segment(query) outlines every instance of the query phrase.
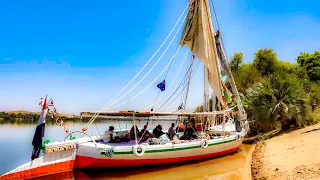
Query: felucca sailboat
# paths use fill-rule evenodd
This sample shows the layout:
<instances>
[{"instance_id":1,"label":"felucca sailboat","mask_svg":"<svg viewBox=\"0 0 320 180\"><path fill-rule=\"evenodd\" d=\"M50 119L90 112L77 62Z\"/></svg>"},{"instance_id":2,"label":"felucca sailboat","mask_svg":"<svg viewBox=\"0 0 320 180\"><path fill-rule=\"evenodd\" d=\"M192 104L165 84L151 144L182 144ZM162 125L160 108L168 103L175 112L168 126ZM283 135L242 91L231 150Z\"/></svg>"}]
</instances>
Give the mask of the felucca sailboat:
<instances>
[{"instance_id":1,"label":"felucca sailboat","mask_svg":"<svg viewBox=\"0 0 320 180\"><path fill-rule=\"evenodd\" d=\"M130 166L137 166L174 163L215 157L230 154L236 152L241 144L246 133L249 129L245 126L247 117L244 109L225 55L220 30L214 31L209 0L190 0L174 29L188 8L180 41L180 47L188 47L192 54L192 62L186 74L184 83L186 90L185 102L174 112L153 111L154 103L150 111L108 111L111 106L115 107L120 106L136 97L117 105L115 101L98 112L82 112L81 117L92 118L82 130L73 132L67 130L68 136L61 142L46 143L43 148L44 155L35 159L1 176L1 179L30 178L81 168L121 167ZM188 112L186 108L189 86L194 70L192 66L195 59L199 59L204 66L204 99L203 112ZM130 118L134 128L116 131L110 128L111 133L103 136L91 136L86 132L91 124L97 118ZM178 128L174 129L174 133L168 134L162 132L161 126L157 126L154 132L150 133L145 130L149 129L149 122L161 118L171 118L180 123ZM230 83L236 107L229 108L227 104L230 93L221 80L219 60L222 68L226 73ZM136 119L146 119L146 127L139 135L136 125ZM217 99L218 103L214 103L211 113L209 105L209 85L214 93L213 100ZM158 84L159 92L165 90L166 84L165 80ZM69 138L76 133L82 133L86 137L78 138ZM185 126L183 122L188 118L188 122ZM105 142L106 137L112 138ZM166 67L172 62L174 56Z\"/></svg>"}]
</instances>

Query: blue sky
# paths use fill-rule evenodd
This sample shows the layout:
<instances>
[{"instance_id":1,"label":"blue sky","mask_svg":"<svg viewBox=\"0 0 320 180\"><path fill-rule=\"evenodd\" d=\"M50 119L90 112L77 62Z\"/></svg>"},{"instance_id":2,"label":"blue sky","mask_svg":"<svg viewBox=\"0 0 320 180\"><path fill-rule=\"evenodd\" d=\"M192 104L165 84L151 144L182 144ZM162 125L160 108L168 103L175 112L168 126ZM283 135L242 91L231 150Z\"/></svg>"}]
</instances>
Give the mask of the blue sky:
<instances>
[{"instance_id":1,"label":"blue sky","mask_svg":"<svg viewBox=\"0 0 320 180\"><path fill-rule=\"evenodd\" d=\"M47 94L55 99L57 108L60 112L77 114L81 111L91 111L98 110L111 100L134 76L142 67L157 49L167 35L186 6L187 0L165 0L115 1L55 1L51 3L42 1L12 1L0 1L0 76L1 80L0 93L0 110L19 110L40 111L38 104L40 98ZM295 58L301 52L312 52L320 47L320 13L317 8L320 2L310 0L305 2L284 0L280 1L272 0L265 1L247 0L213 0L218 14L221 29L227 51L227 56L231 57L233 53L240 51L244 52L246 62L252 61L254 52L260 48L274 48L281 60L295 62ZM202 90L203 91L202 66L200 65L191 83L190 96L188 100L188 108L192 109L203 102ZM152 73L134 90L120 101L120 103L132 97L150 83L162 70L173 54L179 39L179 35L171 47ZM144 93L133 101L116 109L143 109L153 103L158 91L155 85L163 79L164 75ZM186 49L184 47L178 54L171 67L166 80L169 85L182 60ZM160 94L156 107L160 106L172 92L172 88L168 87L166 91ZM178 97L176 102L165 110L175 110L182 100ZM176 85L181 81L183 74L181 72L174 84ZM160 55L161 50L159 55L154 59L144 72L148 70ZM182 72L188 67L185 62Z\"/></svg>"}]
</instances>

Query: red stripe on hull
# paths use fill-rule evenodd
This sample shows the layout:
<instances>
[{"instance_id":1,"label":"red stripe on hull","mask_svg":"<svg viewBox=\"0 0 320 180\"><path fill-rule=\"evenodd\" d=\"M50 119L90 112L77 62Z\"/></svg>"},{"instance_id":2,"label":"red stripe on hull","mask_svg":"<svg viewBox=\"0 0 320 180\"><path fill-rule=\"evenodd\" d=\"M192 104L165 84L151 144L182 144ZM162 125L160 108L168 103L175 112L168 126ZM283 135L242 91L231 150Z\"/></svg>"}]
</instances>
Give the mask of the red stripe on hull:
<instances>
[{"instance_id":1,"label":"red stripe on hull","mask_svg":"<svg viewBox=\"0 0 320 180\"><path fill-rule=\"evenodd\" d=\"M57 163L41 166L27 170L25 170L1 176L0 179L0 180L15 179L25 179L34 178L42 176L50 175L52 174L65 172L73 170L74 160L69 160L71 161L68 161Z\"/></svg>"},{"instance_id":2,"label":"red stripe on hull","mask_svg":"<svg viewBox=\"0 0 320 180\"><path fill-rule=\"evenodd\" d=\"M234 153L240 148L238 147L224 151L214 153L195 156L181 157L174 158L152 159L135 159L131 160L123 159L97 159L89 157L82 156L78 156L76 157L75 168L90 168L109 167L113 167L134 166L152 165L161 164L165 164L182 162L191 161L216 157L222 156Z\"/></svg>"}]
</instances>

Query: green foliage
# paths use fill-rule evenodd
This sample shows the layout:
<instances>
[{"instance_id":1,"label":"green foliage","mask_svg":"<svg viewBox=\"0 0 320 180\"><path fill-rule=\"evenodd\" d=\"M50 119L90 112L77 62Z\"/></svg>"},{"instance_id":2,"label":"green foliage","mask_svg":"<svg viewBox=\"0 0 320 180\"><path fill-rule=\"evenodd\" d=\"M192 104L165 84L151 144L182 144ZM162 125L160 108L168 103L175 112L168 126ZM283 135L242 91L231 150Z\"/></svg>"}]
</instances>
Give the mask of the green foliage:
<instances>
[{"instance_id":1,"label":"green foliage","mask_svg":"<svg viewBox=\"0 0 320 180\"><path fill-rule=\"evenodd\" d=\"M41 114L29 113L24 113L26 114L18 113L12 113L0 112L0 124L8 124L6 123L15 124L34 124L38 122L40 115ZM86 119L80 120L79 117L71 117L71 118L63 116L60 116L60 120L61 119L66 122L70 121L73 122L86 122L90 120L88 119ZM51 119L50 115L47 115L46 118L46 123L49 124L55 124L56 122L52 119Z\"/></svg>"},{"instance_id":2,"label":"green foliage","mask_svg":"<svg viewBox=\"0 0 320 180\"><path fill-rule=\"evenodd\" d=\"M316 81L320 80L320 51L316 51L312 54L308 53L300 53L300 54L297 58L297 62L301 67L305 68L308 75L311 81Z\"/></svg>"},{"instance_id":3,"label":"green foliage","mask_svg":"<svg viewBox=\"0 0 320 180\"><path fill-rule=\"evenodd\" d=\"M307 92L309 95L309 102L313 112L315 108L320 106L320 83L314 82L309 82L309 83L305 85L305 88Z\"/></svg>"},{"instance_id":4,"label":"green foliage","mask_svg":"<svg viewBox=\"0 0 320 180\"><path fill-rule=\"evenodd\" d=\"M239 92L244 93L246 92L246 90L256 83L261 82L263 79L261 75L254 65L250 63L248 63L242 65L237 72L233 73L234 78Z\"/></svg>"},{"instance_id":5,"label":"green foliage","mask_svg":"<svg viewBox=\"0 0 320 180\"><path fill-rule=\"evenodd\" d=\"M319 108L314 111L309 112L307 116L309 121L309 124L313 124L320 121L320 108Z\"/></svg>"},{"instance_id":6,"label":"green foliage","mask_svg":"<svg viewBox=\"0 0 320 180\"><path fill-rule=\"evenodd\" d=\"M276 53L272 50L274 49L261 49L256 52L254 57L253 64L257 69L263 76L267 76L274 73L276 71L277 67L277 63L278 61Z\"/></svg>"},{"instance_id":7,"label":"green foliage","mask_svg":"<svg viewBox=\"0 0 320 180\"><path fill-rule=\"evenodd\" d=\"M243 53L241 52L237 53L235 53L231 58L230 63L230 67L232 72L237 72L240 68L240 67L243 63Z\"/></svg>"},{"instance_id":8,"label":"green foliage","mask_svg":"<svg viewBox=\"0 0 320 180\"><path fill-rule=\"evenodd\" d=\"M274 129L278 126L280 121L283 129L289 128L289 121L299 121L299 122L304 120L307 112L306 109L306 96L304 91L301 87L301 82L297 77L290 75L286 73L280 73L266 79L262 84L258 84L249 91L247 95L248 103L248 114L254 116L257 121L257 128L261 131L269 131Z\"/></svg>"},{"instance_id":9,"label":"green foliage","mask_svg":"<svg viewBox=\"0 0 320 180\"><path fill-rule=\"evenodd\" d=\"M295 73L296 69L299 68L299 65L295 64L285 61L278 61L276 64L276 71L279 72L294 73Z\"/></svg>"}]
</instances>

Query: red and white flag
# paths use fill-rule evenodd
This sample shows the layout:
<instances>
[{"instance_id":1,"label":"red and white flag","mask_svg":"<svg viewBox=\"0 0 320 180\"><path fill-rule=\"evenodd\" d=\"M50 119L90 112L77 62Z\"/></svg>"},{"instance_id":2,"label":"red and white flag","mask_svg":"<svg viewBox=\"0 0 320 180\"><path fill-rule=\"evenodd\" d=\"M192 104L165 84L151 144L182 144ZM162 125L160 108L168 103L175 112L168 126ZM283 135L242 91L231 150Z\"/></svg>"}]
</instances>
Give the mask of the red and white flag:
<instances>
[{"instance_id":1,"label":"red and white flag","mask_svg":"<svg viewBox=\"0 0 320 180\"><path fill-rule=\"evenodd\" d=\"M42 110L40 115L33 139L32 144L34 147L33 152L31 158L32 160L39 157L39 152L42 146L42 138L44 137L45 129L45 121L48 109L47 104L47 95L44 101L42 106Z\"/></svg>"},{"instance_id":2,"label":"red and white flag","mask_svg":"<svg viewBox=\"0 0 320 180\"><path fill-rule=\"evenodd\" d=\"M43 106L43 98L41 98L39 104L41 106Z\"/></svg>"},{"instance_id":3,"label":"red and white flag","mask_svg":"<svg viewBox=\"0 0 320 180\"><path fill-rule=\"evenodd\" d=\"M49 101L48 106L54 106L53 100L52 97Z\"/></svg>"}]
</instances>

